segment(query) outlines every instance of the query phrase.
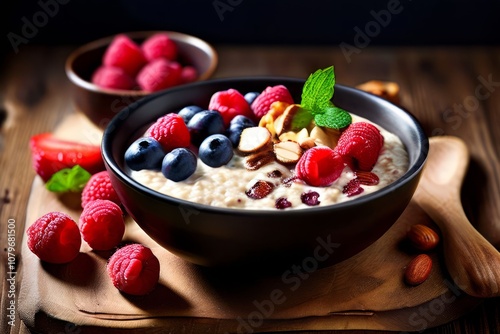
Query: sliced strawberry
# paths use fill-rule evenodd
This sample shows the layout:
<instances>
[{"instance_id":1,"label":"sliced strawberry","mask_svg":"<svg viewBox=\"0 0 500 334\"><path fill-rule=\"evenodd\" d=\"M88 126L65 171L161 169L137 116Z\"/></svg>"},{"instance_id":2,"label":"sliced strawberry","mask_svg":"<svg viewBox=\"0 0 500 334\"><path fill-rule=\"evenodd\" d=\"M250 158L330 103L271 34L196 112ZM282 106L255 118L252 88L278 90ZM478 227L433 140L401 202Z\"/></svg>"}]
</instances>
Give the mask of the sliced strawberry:
<instances>
[{"instance_id":1,"label":"sliced strawberry","mask_svg":"<svg viewBox=\"0 0 500 334\"><path fill-rule=\"evenodd\" d=\"M50 133L43 133L32 136L30 140L30 147L32 154L32 158L33 166L36 172L44 181L48 181L53 174L64 168L70 168L76 165L79 165L90 173L93 174L104 169L104 166L101 154L100 147L96 145L85 144L77 142L58 139Z\"/></svg>"}]
</instances>

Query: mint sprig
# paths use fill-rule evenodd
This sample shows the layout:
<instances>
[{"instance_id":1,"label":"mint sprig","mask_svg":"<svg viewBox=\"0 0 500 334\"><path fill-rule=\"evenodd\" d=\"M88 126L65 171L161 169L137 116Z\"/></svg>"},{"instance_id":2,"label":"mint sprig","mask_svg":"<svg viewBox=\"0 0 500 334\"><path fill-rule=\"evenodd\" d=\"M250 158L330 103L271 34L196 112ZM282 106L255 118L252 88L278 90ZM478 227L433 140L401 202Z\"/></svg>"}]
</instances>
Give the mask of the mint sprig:
<instances>
[{"instance_id":1,"label":"mint sprig","mask_svg":"<svg viewBox=\"0 0 500 334\"><path fill-rule=\"evenodd\" d=\"M301 106L306 109L310 110L313 114L322 113L325 108L331 105L331 100L334 94L335 76L334 71L334 67L331 66L324 69L320 69L311 74L306 81L303 87L301 98Z\"/></svg>"},{"instance_id":2,"label":"mint sprig","mask_svg":"<svg viewBox=\"0 0 500 334\"><path fill-rule=\"evenodd\" d=\"M82 190L92 175L79 165L77 165L71 168L65 168L59 171L52 175L50 179L45 183L46 188L50 191L59 193L68 192L77 192Z\"/></svg>"},{"instance_id":3,"label":"mint sprig","mask_svg":"<svg viewBox=\"0 0 500 334\"><path fill-rule=\"evenodd\" d=\"M317 114L314 116L314 120L317 126L330 128L337 129L341 129L346 127L351 124L352 120L351 116L348 112L343 109L336 107L327 107L322 114Z\"/></svg>"}]
</instances>

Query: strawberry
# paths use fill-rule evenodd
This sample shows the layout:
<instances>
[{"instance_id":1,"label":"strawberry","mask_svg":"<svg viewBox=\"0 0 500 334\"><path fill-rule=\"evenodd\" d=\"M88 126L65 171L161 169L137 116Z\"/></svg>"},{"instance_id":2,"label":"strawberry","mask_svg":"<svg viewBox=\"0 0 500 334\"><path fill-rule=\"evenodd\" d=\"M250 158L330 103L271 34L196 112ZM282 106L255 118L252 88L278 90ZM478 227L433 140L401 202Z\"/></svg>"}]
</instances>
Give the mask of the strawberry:
<instances>
[{"instance_id":1,"label":"strawberry","mask_svg":"<svg viewBox=\"0 0 500 334\"><path fill-rule=\"evenodd\" d=\"M265 115L271 108L271 104L277 101L284 102L290 104L294 103L293 99L290 93L286 87L282 85L276 85L278 86L268 87L259 95L255 99L251 104L251 108L254 114L259 118Z\"/></svg>"},{"instance_id":2,"label":"strawberry","mask_svg":"<svg viewBox=\"0 0 500 334\"><path fill-rule=\"evenodd\" d=\"M55 137L50 133L41 133L31 137L30 142L30 147L32 154L32 158L33 166L37 174L46 182L56 172L64 168L70 168L76 165L79 165L92 174L100 171L104 169L100 148L98 145L85 144L77 142L59 139Z\"/></svg>"},{"instance_id":3,"label":"strawberry","mask_svg":"<svg viewBox=\"0 0 500 334\"><path fill-rule=\"evenodd\" d=\"M330 185L339 178L346 165L343 158L335 151L325 146L317 146L308 150L303 154L298 162L297 162L295 170L297 177L312 186L325 187Z\"/></svg>"},{"instance_id":4,"label":"strawberry","mask_svg":"<svg viewBox=\"0 0 500 334\"><path fill-rule=\"evenodd\" d=\"M335 149L342 157L353 160L354 169L370 172L377 161L384 142L383 137L378 129L372 124L364 122L357 122L350 125L341 135L335 148Z\"/></svg>"},{"instance_id":5,"label":"strawberry","mask_svg":"<svg viewBox=\"0 0 500 334\"><path fill-rule=\"evenodd\" d=\"M242 115L247 117L251 119L256 119L250 108L248 103L242 94L238 91L234 89L229 89L225 91L219 91L213 94L210 100L209 104L208 109L218 111L222 115L226 129L229 126L230 122L235 116Z\"/></svg>"}]
</instances>

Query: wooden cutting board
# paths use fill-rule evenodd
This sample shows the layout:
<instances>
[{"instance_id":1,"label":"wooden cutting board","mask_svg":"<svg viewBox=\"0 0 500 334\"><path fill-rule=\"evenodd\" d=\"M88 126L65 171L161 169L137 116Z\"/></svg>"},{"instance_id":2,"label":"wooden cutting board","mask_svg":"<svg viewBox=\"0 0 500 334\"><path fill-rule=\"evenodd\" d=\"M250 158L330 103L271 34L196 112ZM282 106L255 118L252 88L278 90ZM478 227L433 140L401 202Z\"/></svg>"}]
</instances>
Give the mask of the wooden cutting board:
<instances>
[{"instance_id":1,"label":"wooden cutting board","mask_svg":"<svg viewBox=\"0 0 500 334\"><path fill-rule=\"evenodd\" d=\"M22 278L18 302L20 317L27 326L41 333L63 332L78 327L80 333L118 333L125 329L133 329L137 332L158 333L168 330L173 333L242 333L280 331L350 329L417 331L449 322L475 307L482 300L468 296L457 288L447 273L440 255L440 248L430 253L434 263L430 278L419 286L409 287L403 281L404 268L415 255L405 243L405 235L412 224L421 223L434 226L426 214L415 203L411 203L403 215L382 238L356 256L330 267L294 274L292 266L279 275L259 273L246 274L203 268L186 262L159 246L142 231L135 222L128 218L124 240L128 242L139 242L151 248L160 261L161 269L159 284L151 294L141 297L124 295L114 288L106 273L106 262L111 252L92 252L86 244L82 245L81 254L70 264L58 265L42 263L23 243L21 272ZM70 203L47 191L40 178L35 177L27 210L26 229L40 216L50 211L61 211L69 214L77 221L80 214L79 203ZM56 133L62 138L100 143L101 133L79 114L73 114L61 124Z\"/></svg>"}]
</instances>

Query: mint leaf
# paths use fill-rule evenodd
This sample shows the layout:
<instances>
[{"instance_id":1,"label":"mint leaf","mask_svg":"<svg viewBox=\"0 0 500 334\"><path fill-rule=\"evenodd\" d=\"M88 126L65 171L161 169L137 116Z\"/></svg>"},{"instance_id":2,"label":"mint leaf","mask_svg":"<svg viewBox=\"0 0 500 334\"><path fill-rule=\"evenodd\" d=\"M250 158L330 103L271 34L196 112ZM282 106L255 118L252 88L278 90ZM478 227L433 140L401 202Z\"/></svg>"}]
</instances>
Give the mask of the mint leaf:
<instances>
[{"instance_id":1,"label":"mint leaf","mask_svg":"<svg viewBox=\"0 0 500 334\"><path fill-rule=\"evenodd\" d=\"M330 65L330 67L318 70L309 76L303 87L301 99L301 106L306 109L310 110L314 114L322 113L324 109L330 106L334 91L335 80L334 67Z\"/></svg>"},{"instance_id":2,"label":"mint leaf","mask_svg":"<svg viewBox=\"0 0 500 334\"><path fill-rule=\"evenodd\" d=\"M84 169L81 166L77 165L72 168L66 168L59 171L52 175L45 185L49 191L61 193L70 191L75 192L81 191L92 175Z\"/></svg>"},{"instance_id":3,"label":"mint leaf","mask_svg":"<svg viewBox=\"0 0 500 334\"><path fill-rule=\"evenodd\" d=\"M330 128L337 129L341 129L347 127L352 122L352 118L350 114L346 110L336 107L331 106L324 109L323 113L314 115L314 120L317 126Z\"/></svg>"},{"instance_id":4,"label":"mint leaf","mask_svg":"<svg viewBox=\"0 0 500 334\"><path fill-rule=\"evenodd\" d=\"M291 130L294 131L298 131L309 126L314 117L309 110L305 109L301 107L298 111L293 117L291 125Z\"/></svg>"}]
</instances>

